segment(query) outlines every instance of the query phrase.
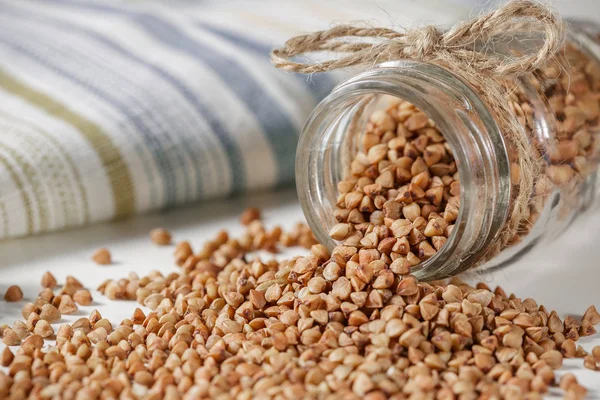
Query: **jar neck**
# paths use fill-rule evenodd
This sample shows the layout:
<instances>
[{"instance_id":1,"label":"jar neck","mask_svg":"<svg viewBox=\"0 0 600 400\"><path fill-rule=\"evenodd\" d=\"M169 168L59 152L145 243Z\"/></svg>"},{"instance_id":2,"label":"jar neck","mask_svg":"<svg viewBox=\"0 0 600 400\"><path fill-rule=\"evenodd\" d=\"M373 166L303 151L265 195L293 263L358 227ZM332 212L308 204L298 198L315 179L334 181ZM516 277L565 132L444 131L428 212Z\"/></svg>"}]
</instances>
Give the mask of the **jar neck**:
<instances>
[{"instance_id":1,"label":"jar neck","mask_svg":"<svg viewBox=\"0 0 600 400\"><path fill-rule=\"evenodd\" d=\"M470 87L449 71L435 65L411 61L393 61L368 70L342 83L315 109L304 128L298 147L296 162L296 179L301 203L306 217L317 238L331 249L337 244L328 235L329 230L336 222L333 214L337 197L337 184L345 175L351 159L358 149L358 137L369 116L368 110L373 108L382 95L391 95L410 102L427 114L432 119L451 147L459 172L461 187L461 202L458 216L453 230L445 245L432 257L412 269L415 275L422 279L438 279L456 274L476 264L481 258L490 242L496 237L507 218L510 200L510 165L505 142L489 110Z\"/></svg>"}]
</instances>

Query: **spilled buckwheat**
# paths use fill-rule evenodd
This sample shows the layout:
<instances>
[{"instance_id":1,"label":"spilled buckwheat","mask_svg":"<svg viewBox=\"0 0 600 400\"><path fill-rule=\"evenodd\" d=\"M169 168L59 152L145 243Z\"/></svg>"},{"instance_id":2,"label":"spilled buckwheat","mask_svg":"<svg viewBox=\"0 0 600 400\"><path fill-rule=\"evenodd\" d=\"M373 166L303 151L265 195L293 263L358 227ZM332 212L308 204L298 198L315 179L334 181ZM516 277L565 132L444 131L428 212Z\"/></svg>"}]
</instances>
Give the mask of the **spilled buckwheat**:
<instances>
[{"instance_id":1,"label":"spilled buckwheat","mask_svg":"<svg viewBox=\"0 0 600 400\"><path fill-rule=\"evenodd\" d=\"M497 288L493 291L484 284L470 286L456 278L449 282L420 283L399 258L387 265L378 249L340 245L330 254L322 244L317 244L309 229L301 223L288 233L278 227L268 230L259 219L252 219L242 237L232 238L224 231L195 251L189 242L176 245L175 261L182 269L166 275L155 271L142 278L131 272L127 278L103 282L98 289L110 298L136 300L150 311L132 307L132 316L114 325L97 311L54 330L48 323L60 317L59 307L72 302L70 291L77 300L84 289L72 276L60 292L44 289L37 300L22 307L26 322L16 321L12 327L1 327L3 342L8 345L22 345L15 351L5 347L0 358L6 369L0 372L0 398L129 399L386 399L541 399L550 387L559 386L554 371L561 367L564 357L586 357L586 366L595 368L600 352L596 350L589 356L574 342L600 319L595 307L588 308L581 322L569 316L564 321L532 299L520 299ZM310 254L282 261L262 261L252 252L299 245L310 248ZM559 381L567 399L582 399L588 391L569 373ZM43 341L55 335L56 343L45 347Z\"/></svg>"}]
</instances>

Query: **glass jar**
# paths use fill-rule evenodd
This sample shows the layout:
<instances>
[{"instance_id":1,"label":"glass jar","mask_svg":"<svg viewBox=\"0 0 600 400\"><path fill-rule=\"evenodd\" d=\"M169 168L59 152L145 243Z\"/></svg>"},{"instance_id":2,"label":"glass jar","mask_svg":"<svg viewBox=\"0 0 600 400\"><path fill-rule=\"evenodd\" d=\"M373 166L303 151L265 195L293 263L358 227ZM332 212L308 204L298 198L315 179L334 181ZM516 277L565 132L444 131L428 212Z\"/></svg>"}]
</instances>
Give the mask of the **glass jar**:
<instances>
[{"instance_id":1,"label":"glass jar","mask_svg":"<svg viewBox=\"0 0 600 400\"><path fill-rule=\"evenodd\" d=\"M595 198L599 144L600 84L600 31L597 25L571 21L564 52L559 60L533 73L505 80L504 85L512 113L537 160L539 170L532 176L532 191L524 218L501 247L497 248L511 216L521 176L518 152L499 128L498 118L475 89L451 71L441 66L410 60L387 62L364 71L340 84L314 110L305 126L298 145L296 160L296 179L300 201L309 224L319 241L331 250L339 243L329 236L330 229L341 221L336 218L336 209L339 205L338 183L348 176L350 163L361 149L363 136L372 113L385 107L390 96L405 100L424 112L444 136L452 151L460 179L460 207L452 230L444 244L434 255L413 266L410 271L419 278L428 280L449 277L472 267L496 268L515 261L534 247L542 244L565 230L575 217L587 209Z\"/></svg>"}]
</instances>

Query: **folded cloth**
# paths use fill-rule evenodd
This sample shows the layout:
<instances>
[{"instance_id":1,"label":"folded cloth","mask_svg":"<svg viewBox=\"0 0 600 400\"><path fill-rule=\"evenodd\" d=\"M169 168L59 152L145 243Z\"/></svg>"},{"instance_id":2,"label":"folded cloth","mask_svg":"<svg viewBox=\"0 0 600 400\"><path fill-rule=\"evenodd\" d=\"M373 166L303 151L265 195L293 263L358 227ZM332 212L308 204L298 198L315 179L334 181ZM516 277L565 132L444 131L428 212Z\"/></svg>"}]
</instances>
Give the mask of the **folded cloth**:
<instances>
[{"instance_id":1,"label":"folded cloth","mask_svg":"<svg viewBox=\"0 0 600 400\"><path fill-rule=\"evenodd\" d=\"M331 76L301 77L273 69L268 60L269 48L295 33L329 27L329 22L376 17L389 21L389 25L413 21L449 23L469 13L468 2L435 0L366 2L358 0L337 1L172 1L0 0L0 238L26 235L120 217L149 210L164 209L196 200L293 183L296 142L304 120L316 104L331 90L336 80Z\"/></svg>"}]
</instances>

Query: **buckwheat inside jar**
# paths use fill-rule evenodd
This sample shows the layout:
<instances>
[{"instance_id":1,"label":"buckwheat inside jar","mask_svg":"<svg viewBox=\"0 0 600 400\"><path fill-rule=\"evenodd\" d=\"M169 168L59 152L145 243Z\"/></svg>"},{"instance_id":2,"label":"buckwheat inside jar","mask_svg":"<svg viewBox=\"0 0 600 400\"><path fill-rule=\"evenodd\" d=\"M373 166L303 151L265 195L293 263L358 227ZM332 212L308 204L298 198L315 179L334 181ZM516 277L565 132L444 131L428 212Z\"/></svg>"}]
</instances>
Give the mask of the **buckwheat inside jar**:
<instances>
[{"instance_id":1,"label":"buckwheat inside jar","mask_svg":"<svg viewBox=\"0 0 600 400\"><path fill-rule=\"evenodd\" d=\"M460 181L451 148L432 120L410 103L390 96L387 108L372 113L362 138L361 148L351 162L347 177L338 183L339 194L334 215L338 223L330 231L331 237L348 245L372 248L389 257L391 261L401 257L402 263L393 263L396 266L407 269L434 255L445 243L452 230L459 211L460 199Z\"/></svg>"}]
</instances>

